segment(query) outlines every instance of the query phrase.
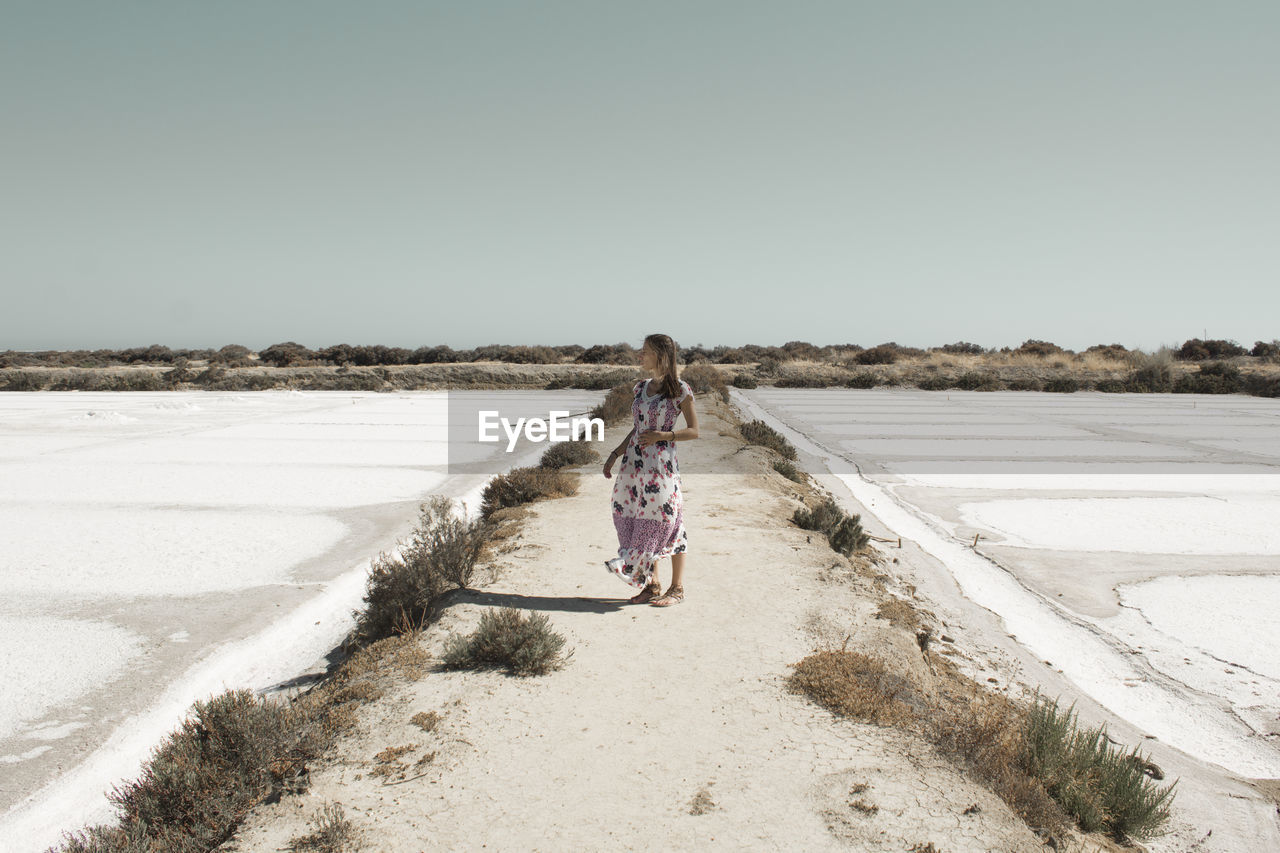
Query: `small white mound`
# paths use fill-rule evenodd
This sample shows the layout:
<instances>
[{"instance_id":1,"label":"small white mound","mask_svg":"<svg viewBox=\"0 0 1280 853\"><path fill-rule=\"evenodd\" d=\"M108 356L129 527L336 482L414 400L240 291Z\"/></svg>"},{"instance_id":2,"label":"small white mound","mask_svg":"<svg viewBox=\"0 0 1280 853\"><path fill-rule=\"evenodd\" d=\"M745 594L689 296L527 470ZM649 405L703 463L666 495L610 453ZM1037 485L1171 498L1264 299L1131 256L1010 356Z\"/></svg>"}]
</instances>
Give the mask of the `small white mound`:
<instances>
[{"instance_id":1,"label":"small white mound","mask_svg":"<svg viewBox=\"0 0 1280 853\"><path fill-rule=\"evenodd\" d=\"M106 411L92 410L76 417L72 419L77 422L97 423L106 424L122 424L136 421L139 419L114 411Z\"/></svg>"}]
</instances>

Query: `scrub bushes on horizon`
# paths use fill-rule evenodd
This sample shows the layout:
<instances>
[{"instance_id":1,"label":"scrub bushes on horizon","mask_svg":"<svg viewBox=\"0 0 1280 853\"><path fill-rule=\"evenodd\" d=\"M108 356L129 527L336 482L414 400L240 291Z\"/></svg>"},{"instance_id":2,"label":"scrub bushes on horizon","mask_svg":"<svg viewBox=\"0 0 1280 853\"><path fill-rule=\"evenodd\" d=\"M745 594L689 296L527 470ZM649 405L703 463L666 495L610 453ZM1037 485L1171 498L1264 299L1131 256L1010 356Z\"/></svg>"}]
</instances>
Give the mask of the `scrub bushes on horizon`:
<instances>
[{"instance_id":1,"label":"scrub bushes on horizon","mask_svg":"<svg viewBox=\"0 0 1280 853\"><path fill-rule=\"evenodd\" d=\"M793 461L797 459L797 452L794 446L781 434L760 420L753 420L739 426L739 431L742 436L749 444L760 445L775 451L785 459Z\"/></svg>"},{"instance_id":2,"label":"scrub bushes on horizon","mask_svg":"<svg viewBox=\"0 0 1280 853\"><path fill-rule=\"evenodd\" d=\"M566 638L550 629L547 614L535 613L524 614L516 608L486 609L481 615L479 627L470 636L453 635L446 640L441 662L449 669L470 669L490 667L505 667L511 675L520 676L541 675L562 667L568 658L563 652Z\"/></svg>"},{"instance_id":3,"label":"scrub bushes on horizon","mask_svg":"<svg viewBox=\"0 0 1280 853\"><path fill-rule=\"evenodd\" d=\"M1245 384L1239 368L1227 362L1217 361L1201 362L1195 374L1185 374L1179 377L1173 388L1174 393L1222 394L1239 392L1244 389Z\"/></svg>"},{"instance_id":4,"label":"scrub bushes on horizon","mask_svg":"<svg viewBox=\"0 0 1280 853\"><path fill-rule=\"evenodd\" d=\"M402 626L414 626L432 619L441 596L450 590L469 586L474 568L485 548L492 528L485 520L461 519L455 514L452 501L445 496L436 496L420 506L421 514L417 525L407 541L400 542L399 553L382 552L372 560L364 597L365 609L354 613L356 624L351 639L357 642L370 642L390 635Z\"/></svg>"},{"instance_id":5,"label":"scrub bushes on horizon","mask_svg":"<svg viewBox=\"0 0 1280 853\"><path fill-rule=\"evenodd\" d=\"M484 489L482 496L482 516L486 519L500 509L530 503L544 497L562 497L576 494L578 488L577 475L542 467L520 467L493 478Z\"/></svg>"},{"instance_id":6,"label":"scrub bushes on horizon","mask_svg":"<svg viewBox=\"0 0 1280 853\"><path fill-rule=\"evenodd\" d=\"M1211 340L1204 340L1193 338L1183 343L1174 356L1180 360L1193 360L1197 361L1213 359L1220 359L1246 355L1249 352L1235 341L1215 339Z\"/></svg>"},{"instance_id":7,"label":"scrub bushes on horizon","mask_svg":"<svg viewBox=\"0 0 1280 853\"><path fill-rule=\"evenodd\" d=\"M1280 357L1280 340L1274 340L1270 342L1256 341L1254 346L1250 352L1250 356L1258 358L1273 358Z\"/></svg>"},{"instance_id":8,"label":"scrub bushes on horizon","mask_svg":"<svg viewBox=\"0 0 1280 853\"><path fill-rule=\"evenodd\" d=\"M695 395L701 395L713 393L719 396L721 400L728 402L730 398L726 381L722 372L711 364L697 364L686 367L680 374L680 378L688 384Z\"/></svg>"},{"instance_id":9,"label":"scrub bushes on horizon","mask_svg":"<svg viewBox=\"0 0 1280 853\"><path fill-rule=\"evenodd\" d=\"M539 462L539 467L556 470L568 467L575 467L595 462L600 460L600 454L585 441L565 441L555 443L544 452Z\"/></svg>"}]
</instances>

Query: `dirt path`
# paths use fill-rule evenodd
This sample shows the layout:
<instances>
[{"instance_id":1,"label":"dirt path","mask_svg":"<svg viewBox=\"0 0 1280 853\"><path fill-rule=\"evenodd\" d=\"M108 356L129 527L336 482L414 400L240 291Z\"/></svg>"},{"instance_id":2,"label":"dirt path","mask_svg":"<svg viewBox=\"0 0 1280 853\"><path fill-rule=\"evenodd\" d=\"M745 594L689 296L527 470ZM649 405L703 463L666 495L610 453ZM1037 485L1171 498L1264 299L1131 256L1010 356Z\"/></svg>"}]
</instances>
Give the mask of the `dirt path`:
<instances>
[{"instance_id":1,"label":"dirt path","mask_svg":"<svg viewBox=\"0 0 1280 853\"><path fill-rule=\"evenodd\" d=\"M225 851L275 851L309 830L308 820L322 803L339 802L371 850L766 849L912 851L1039 851L1043 846L998 798L962 776L921 742L891 730L843 721L784 688L790 667L823 642L871 648L909 668L921 664L911 636L874 617L876 603L851 584L831 581L829 569L844 558L787 522L796 505L789 482L760 465L758 448L742 450L720 406L700 401L701 439L680 446L690 545L685 602L667 609L625 603L631 591L602 567L617 543L608 506L611 485L596 468L585 469L578 496L534 504L515 549L503 555L496 581L460 597L424 640L435 656L449 631L470 632L486 607L509 606L547 613L574 653L565 669L523 680L494 672L430 672L419 680L399 682L361 711L358 732L340 743L335 759L314 770L310 792L258 809ZM409 767L406 781L391 785L372 773L383 749L413 745L396 759ZM429 733L409 721L418 712L437 712L441 723Z\"/></svg>"}]
</instances>

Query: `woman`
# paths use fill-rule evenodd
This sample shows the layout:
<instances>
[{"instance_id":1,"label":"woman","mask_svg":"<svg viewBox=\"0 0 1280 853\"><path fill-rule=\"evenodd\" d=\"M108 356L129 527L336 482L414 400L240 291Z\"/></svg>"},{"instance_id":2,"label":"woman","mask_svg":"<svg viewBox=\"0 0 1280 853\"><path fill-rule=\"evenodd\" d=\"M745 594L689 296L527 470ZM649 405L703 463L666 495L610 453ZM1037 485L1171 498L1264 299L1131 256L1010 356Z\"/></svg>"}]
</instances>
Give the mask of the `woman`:
<instances>
[{"instance_id":1,"label":"woman","mask_svg":"<svg viewBox=\"0 0 1280 853\"><path fill-rule=\"evenodd\" d=\"M682 582L687 546L683 512L683 500L675 442L699 437L692 390L676 373L677 348L673 340L665 334L647 335L640 351L640 362L650 378L636 383L632 405L633 429L607 459L602 473L609 479L613 462L621 456L621 467L613 488L612 510L619 541L618 556L605 562L608 570L632 585L644 589L628 601L668 607L684 599ZM672 559L672 583L664 594L657 576L657 561L668 556ZM675 421L683 413L687 428L675 430Z\"/></svg>"}]
</instances>

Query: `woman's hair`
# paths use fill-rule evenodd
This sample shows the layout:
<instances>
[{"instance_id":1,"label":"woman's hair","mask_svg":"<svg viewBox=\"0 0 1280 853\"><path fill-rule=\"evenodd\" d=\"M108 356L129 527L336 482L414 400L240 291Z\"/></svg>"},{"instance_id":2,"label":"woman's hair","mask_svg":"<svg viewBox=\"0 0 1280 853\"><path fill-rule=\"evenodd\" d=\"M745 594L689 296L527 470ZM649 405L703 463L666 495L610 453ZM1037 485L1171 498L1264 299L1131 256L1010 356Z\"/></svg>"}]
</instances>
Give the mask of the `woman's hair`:
<instances>
[{"instance_id":1,"label":"woman's hair","mask_svg":"<svg viewBox=\"0 0 1280 853\"><path fill-rule=\"evenodd\" d=\"M665 334L654 333L645 337L644 342L650 345L657 357L657 363L661 378L658 385L660 393L671 399L679 398L681 391L677 374L676 362L678 349L672 338Z\"/></svg>"}]
</instances>

